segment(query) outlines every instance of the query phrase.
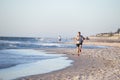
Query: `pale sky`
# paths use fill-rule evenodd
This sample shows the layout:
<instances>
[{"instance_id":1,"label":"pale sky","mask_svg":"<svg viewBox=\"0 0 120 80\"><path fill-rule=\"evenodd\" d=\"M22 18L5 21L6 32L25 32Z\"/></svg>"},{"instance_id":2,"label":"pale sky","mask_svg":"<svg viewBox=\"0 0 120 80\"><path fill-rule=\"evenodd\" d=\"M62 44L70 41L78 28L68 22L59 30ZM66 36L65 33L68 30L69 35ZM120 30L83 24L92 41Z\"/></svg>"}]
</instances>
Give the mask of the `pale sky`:
<instances>
[{"instance_id":1,"label":"pale sky","mask_svg":"<svg viewBox=\"0 0 120 80\"><path fill-rule=\"evenodd\" d=\"M79 30L83 35L87 36L92 35L97 33L112 32L116 31L119 27L120 29L120 0L0 0L0 36L19 36L26 37L24 36L39 37L55 37L59 35L66 37L72 37L76 35Z\"/></svg>"}]
</instances>

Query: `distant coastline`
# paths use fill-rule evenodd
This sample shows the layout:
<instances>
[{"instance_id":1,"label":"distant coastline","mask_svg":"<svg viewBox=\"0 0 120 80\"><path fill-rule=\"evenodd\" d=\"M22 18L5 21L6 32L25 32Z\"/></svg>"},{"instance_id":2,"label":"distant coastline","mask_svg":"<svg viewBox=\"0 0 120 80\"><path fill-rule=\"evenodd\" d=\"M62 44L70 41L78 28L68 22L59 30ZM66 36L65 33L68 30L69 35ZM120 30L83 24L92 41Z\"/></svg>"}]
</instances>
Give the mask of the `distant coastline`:
<instances>
[{"instance_id":1,"label":"distant coastline","mask_svg":"<svg viewBox=\"0 0 120 80\"><path fill-rule=\"evenodd\" d=\"M114 40L120 40L120 28L118 28L117 31L113 32L103 33L99 33L95 35L89 37L92 39L107 39L111 40L109 39Z\"/></svg>"}]
</instances>

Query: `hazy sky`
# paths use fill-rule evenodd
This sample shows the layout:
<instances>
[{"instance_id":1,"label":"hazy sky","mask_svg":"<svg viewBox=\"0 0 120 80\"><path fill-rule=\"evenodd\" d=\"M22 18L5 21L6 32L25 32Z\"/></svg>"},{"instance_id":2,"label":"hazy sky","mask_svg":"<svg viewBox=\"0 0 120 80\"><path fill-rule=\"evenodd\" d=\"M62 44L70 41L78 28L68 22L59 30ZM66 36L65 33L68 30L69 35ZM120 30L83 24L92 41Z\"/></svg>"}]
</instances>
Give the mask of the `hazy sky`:
<instances>
[{"instance_id":1,"label":"hazy sky","mask_svg":"<svg viewBox=\"0 0 120 80\"><path fill-rule=\"evenodd\" d=\"M120 0L0 0L0 36L28 36L39 37L44 36L51 37L55 37L59 35L66 37L71 37L76 35L78 31L81 31L83 35L87 36L88 35L92 35L97 33L106 32L113 32L120 28Z\"/></svg>"}]
</instances>

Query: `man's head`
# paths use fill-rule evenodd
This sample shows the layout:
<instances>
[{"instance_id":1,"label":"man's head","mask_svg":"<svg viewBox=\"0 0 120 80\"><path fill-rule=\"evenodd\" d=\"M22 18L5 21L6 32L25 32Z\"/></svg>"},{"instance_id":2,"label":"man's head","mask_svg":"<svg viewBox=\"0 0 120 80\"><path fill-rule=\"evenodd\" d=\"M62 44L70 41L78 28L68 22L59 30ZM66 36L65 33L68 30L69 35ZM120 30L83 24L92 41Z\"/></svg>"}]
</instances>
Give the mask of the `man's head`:
<instances>
[{"instance_id":1,"label":"man's head","mask_svg":"<svg viewBox=\"0 0 120 80\"><path fill-rule=\"evenodd\" d=\"M81 33L82 32L78 32L79 36Z\"/></svg>"}]
</instances>

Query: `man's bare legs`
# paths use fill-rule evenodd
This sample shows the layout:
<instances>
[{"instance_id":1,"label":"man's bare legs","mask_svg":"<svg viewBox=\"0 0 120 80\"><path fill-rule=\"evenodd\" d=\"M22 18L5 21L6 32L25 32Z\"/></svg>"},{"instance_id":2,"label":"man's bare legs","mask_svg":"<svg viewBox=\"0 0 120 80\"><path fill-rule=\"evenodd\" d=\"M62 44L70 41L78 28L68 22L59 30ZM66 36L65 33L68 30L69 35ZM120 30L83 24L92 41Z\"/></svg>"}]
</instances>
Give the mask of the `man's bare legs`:
<instances>
[{"instance_id":1,"label":"man's bare legs","mask_svg":"<svg viewBox=\"0 0 120 80\"><path fill-rule=\"evenodd\" d=\"M81 46L79 46L78 48L77 46L77 52L79 57L81 50Z\"/></svg>"},{"instance_id":2,"label":"man's bare legs","mask_svg":"<svg viewBox=\"0 0 120 80\"><path fill-rule=\"evenodd\" d=\"M79 45L79 47L77 47L77 52L79 57L82 47L82 45Z\"/></svg>"},{"instance_id":3,"label":"man's bare legs","mask_svg":"<svg viewBox=\"0 0 120 80\"><path fill-rule=\"evenodd\" d=\"M81 53L82 46L81 44L80 47L80 51Z\"/></svg>"}]
</instances>

